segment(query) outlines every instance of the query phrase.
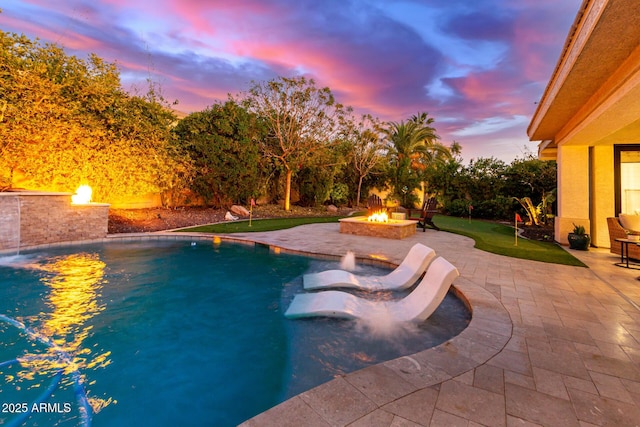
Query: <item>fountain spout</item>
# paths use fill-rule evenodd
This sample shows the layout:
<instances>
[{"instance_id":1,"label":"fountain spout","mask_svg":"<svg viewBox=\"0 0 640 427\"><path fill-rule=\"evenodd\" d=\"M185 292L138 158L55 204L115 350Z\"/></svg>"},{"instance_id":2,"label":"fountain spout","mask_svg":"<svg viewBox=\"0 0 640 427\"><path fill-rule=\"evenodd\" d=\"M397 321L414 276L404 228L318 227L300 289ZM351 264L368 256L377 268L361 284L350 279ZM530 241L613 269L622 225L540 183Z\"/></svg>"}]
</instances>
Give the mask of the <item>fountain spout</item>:
<instances>
[{"instance_id":1,"label":"fountain spout","mask_svg":"<svg viewBox=\"0 0 640 427\"><path fill-rule=\"evenodd\" d=\"M355 256L354 252L350 251L345 252L347 253L341 258L340 268L344 270L351 271L355 270Z\"/></svg>"}]
</instances>

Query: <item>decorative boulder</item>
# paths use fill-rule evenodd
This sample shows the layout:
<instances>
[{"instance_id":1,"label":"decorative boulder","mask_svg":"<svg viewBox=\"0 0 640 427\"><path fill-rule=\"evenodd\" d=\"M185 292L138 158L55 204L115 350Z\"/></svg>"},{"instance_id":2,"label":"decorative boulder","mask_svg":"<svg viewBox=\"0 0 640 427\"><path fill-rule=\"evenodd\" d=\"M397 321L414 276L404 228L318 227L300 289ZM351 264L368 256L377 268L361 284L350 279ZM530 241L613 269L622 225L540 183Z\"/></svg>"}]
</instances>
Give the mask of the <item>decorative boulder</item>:
<instances>
[{"instance_id":1,"label":"decorative boulder","mask_svg":"<svg viewBox=\"0 0 640 427\"><path fill-rule=\"evenodd\" d=\"M326 208L327 212L335 213L338 212L338 208L334 205L328 205Z\"/></svg>"},{"instance_id":2,"label":"decorative boulder","mask_svg":"<svg viewBox=\"0 0 640 427\"><path fill-rule=\"evenodd\" d=\"M231 212L227 211L225 215L225 220L232 221L234 221L238 219L239 218L231 214Z\"/></svg>"},{"instance_id":3,"label":"decorative boulder","mask_svg":"<svg viewBox=\"0 0 640 427\"><path fill-rule=\"evenodd\" d=\"M246 217L250 216L250 212L245 208L242 206L237 205L233 205L230 209L234 214Z\"/></svg>"}]
</instances>

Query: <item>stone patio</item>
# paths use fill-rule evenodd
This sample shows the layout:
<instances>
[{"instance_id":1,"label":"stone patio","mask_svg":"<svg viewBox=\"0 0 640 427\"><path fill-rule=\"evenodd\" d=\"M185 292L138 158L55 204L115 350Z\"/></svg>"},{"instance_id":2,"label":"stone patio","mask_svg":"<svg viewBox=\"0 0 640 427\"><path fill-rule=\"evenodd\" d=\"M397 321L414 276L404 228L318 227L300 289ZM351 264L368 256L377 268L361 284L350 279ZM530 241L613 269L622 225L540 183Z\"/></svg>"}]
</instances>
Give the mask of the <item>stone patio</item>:
<instances>
[{"instance_id":1,"label":"stone patio","mask_svg":"<svg viewBox=\"0 0 640 427\"><path fill-rule=\"evenodd\" d=\"M535 426L640 426L640 282L636 279L640 272L613 266L620 259L606 250L593 249L588 252L572 252L591 268L573 267L509 258L474 249L472 239L432 229L398 240L340 234L337 224L314 224L276 232L235 234L230 237L260 242L290 250L342 256L349 249L361 257L383 259L399 263L413 243L422 242L456 265L462 275L453 283L471 304L473 316L469 327L458 336L440 346L345 375L299 395L245 422L244 426Z\"/></svg>"}]
</instances>

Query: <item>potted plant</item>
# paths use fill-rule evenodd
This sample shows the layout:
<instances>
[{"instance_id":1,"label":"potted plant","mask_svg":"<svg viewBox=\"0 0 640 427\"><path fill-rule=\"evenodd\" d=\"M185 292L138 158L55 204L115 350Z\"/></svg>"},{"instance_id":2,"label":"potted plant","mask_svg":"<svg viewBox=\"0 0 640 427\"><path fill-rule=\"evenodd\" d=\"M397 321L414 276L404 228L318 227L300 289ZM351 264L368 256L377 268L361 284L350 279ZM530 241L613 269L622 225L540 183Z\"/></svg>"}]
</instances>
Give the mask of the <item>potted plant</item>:
<instances>
[{"instance_id":1,"label":"potted plant","mask_svg":"<svg viewBox=\"0 0 640 427\"><path fill-rule=\"evenodd\" d=\"M568 238L569 244L571 249L584 250L588 250L590 242L590 237L585 231L585 227L581 225L577 225L574 223L574 227L573 232L568 234Z\"/></svg>"}]
</instances>

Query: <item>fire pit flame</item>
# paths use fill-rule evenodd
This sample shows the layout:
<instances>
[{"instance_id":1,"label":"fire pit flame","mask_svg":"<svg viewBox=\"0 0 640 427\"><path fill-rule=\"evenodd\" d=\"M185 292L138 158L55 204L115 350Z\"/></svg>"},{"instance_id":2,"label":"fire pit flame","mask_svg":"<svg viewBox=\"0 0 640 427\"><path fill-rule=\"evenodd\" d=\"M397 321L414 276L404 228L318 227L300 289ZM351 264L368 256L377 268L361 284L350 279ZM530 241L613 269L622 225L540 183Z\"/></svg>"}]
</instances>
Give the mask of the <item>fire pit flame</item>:
<instances>
[{"instance_id":1,"label":"fire pit flame","mask_svg":"<svg viewBox=\"0 0 640 427\"><path fill-rule=\"evenodd\" d=\"M387 223L389 222L389 218L386 212L382 211L378 211L380 212L375 212L371 214L368 218L368 221L371 222Z\"/></svg>"}]
</instances>

